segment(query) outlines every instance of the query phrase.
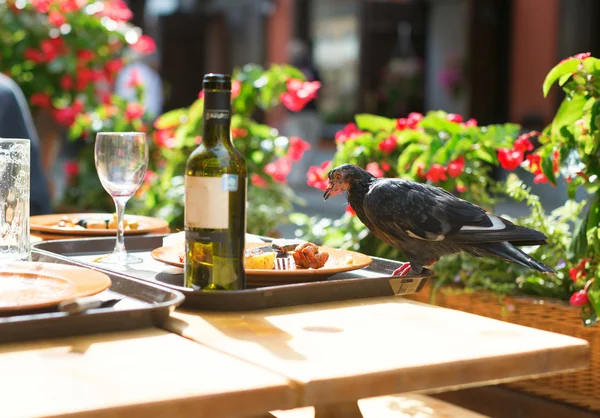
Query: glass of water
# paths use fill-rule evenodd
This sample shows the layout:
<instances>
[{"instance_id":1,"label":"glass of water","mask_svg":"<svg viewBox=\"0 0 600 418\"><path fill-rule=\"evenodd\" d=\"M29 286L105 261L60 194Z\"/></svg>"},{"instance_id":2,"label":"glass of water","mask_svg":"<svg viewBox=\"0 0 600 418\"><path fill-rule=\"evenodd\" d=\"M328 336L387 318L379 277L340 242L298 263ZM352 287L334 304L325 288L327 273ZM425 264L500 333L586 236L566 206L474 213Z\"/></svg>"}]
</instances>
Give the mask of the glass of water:
<instances>
[{"instance_id":1,"label":"glass of water","mask_svg":"<svg viewBox=\"0 0 600 418\"><path fill-rule=\"evenodd\" d=\"M30 259L29 213L30 203L30 141L26 139L0 139L0 262L9 262Z\"/></svg>"},{"instance_id":2,"label":"glass of water","mask_svg":"<svg viewBox=\"0 0 600 418\"><path fill-rule=\"evenodd\" d=\"M115 203L117 218L117 238L113 253L96 260L97 262L115 264L128 264L141 263L142 259L127 253L124 242L124 215L126 203L135 193L143 183L148 163L148 147L144 133L134 132L101 132L96 135L95 150L95 164L98 176L104 188L112 197Z\"/></svg>"}]
</instances>

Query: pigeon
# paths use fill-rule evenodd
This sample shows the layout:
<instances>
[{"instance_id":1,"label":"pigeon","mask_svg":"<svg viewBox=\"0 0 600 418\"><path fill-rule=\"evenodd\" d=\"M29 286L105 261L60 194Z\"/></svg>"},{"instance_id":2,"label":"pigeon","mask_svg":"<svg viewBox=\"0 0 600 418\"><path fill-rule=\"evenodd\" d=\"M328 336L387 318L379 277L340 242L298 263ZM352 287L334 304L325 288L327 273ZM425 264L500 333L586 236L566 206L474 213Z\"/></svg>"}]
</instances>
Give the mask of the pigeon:
<instances>
[{"instance_id":1,"label":"pigeon","mask_svg":"<svg viewBox=\"0 0 600 418\"><path fill-rule=\"evenodd\" d=\"M420 275L428 267L432 266L443 256L458 253L464 253L477 257L493 257L517 264L540 272L556 274L555 270L521 251L517 246L547 245L545 234L538 231L517 225L501 217L487 212L482 208L458 197L440 187L398 178L378 178L356 165L344 164L331 170L328 175L329 182L323 197L325 201L331 196L345 191L348 202L360 220L376 237L404 253L409 260L393 272L393 276Z\"/></svg>"}]
</instances>

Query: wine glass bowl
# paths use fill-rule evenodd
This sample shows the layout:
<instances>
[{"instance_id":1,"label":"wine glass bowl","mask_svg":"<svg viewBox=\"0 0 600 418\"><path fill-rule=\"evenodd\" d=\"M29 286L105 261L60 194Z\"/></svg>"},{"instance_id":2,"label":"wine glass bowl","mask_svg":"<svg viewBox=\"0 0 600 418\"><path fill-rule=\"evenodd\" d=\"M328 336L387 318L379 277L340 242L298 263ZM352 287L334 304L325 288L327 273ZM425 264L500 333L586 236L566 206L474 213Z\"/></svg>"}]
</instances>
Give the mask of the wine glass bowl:
<instances>
[{"instance_id":1,"label":"wine glass bowl","mask_svg":"<svg viewBox=\"0 0 600 418\"><path fill-rule=\"evenodd\" d=\"M139 263L144 260L127 253L124 243L124 226L123 222L126 203L135 193L143 183L148 165L148 147L144 133L134 132L101 132L96 135L95 150L95 164L98 176L103 187L114 199L117 216L117 234L115 247L113 253L100 258L97 262L116 264L128 264Z\"/></svg>"}]
</instances>

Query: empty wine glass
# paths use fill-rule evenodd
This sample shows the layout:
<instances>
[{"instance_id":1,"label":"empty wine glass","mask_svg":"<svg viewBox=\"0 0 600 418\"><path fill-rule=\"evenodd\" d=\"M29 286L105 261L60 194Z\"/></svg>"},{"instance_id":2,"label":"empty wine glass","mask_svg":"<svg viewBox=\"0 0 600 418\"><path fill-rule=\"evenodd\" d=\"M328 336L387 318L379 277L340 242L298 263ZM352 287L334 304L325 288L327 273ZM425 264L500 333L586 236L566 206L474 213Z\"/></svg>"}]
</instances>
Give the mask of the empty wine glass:
<instances>
[{"instance_id":1,"label":"empty wine glass","mask_svg":"<svg viewBox=\"0 0 600 418\"><path fill-rule=\"evenodd\" d=\"M100 180L104 188L112 197L115 203L117 218L117 235L115 247L113 253L95 260L102 263L121 264L130 264L139 263L143 260L127 253L124 242L124 215L126 203L143 183L148 163L148 147L144 133L132 132L101 132L96 135L95 150L95 165Z\"/></svg>"}]
</instances>

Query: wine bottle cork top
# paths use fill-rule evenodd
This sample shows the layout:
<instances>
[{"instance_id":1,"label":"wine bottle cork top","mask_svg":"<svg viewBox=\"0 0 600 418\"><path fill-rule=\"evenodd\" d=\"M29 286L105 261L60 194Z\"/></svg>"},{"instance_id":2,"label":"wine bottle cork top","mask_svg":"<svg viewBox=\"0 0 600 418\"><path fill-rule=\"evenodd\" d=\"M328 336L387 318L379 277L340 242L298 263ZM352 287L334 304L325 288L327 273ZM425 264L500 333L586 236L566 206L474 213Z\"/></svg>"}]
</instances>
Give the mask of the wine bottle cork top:
<instances>
[{"instance_id":1,"label":"wine bottle cork top","mask_svg":"<svg viewBox=\"0 0 600 418\"><path fill-rule=\"evenodd\" d=\"M209 73L204 76L203 82L203 86L204 90L220 90L231 91L231 76L227 74L223 74Z\"/></svg>"}]
</instances>

